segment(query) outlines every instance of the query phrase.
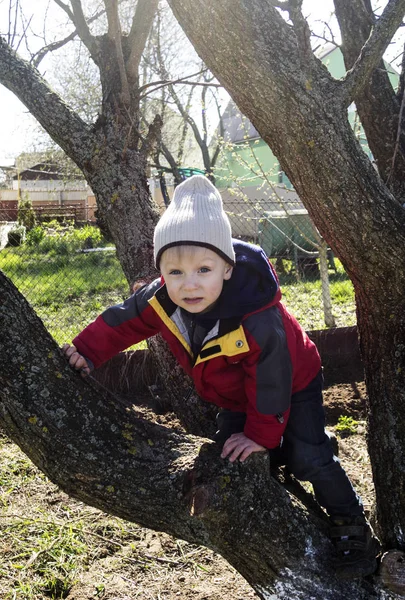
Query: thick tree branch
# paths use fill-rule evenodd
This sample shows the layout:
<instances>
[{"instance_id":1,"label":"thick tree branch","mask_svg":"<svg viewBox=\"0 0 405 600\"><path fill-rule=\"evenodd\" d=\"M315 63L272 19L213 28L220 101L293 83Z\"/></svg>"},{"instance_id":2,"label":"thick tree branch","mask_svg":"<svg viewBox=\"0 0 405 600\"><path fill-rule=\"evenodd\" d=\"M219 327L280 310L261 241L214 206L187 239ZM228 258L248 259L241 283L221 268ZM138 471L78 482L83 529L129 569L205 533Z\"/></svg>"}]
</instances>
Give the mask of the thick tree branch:
<instances>
[{"instance_id":1,"label":"thick tree branch","mask_svg":"<svg viewBox=\"0 0 405 600\"><path fill-rule=\"evenodd\" d=\"M156 13L158 8L159 0L138 0L129 37L130 55L126 64L128 76L131 82L136 82L137 80L139 67L141 59L153 22Z\"/></svg>"},{"instance_id":2,"label":"thick tree branch","mask_svg":"<svg viewBox=\"0 0 405 600\"><path fill-rule=\"evenodd\" d=\"M393 36L401 24L405 14L405 0L390 0L384 10L381 16L376 23L369 38L363 48L357 60L343 81L343 89L348 107L368 82L372 72L376 68Z\"/></svg>"},{"instance_id":3,"label":"thick tree branch","mask_svg":"<svg viewBox=\"0 0 405 600\"><path fill-rule=\"evenodd\" d=\"M122 34L118 11L118 4L116 0L104 0L106 8L108 23L108 36L114 45L116 53L116 57L120 75L121 85L121 97L125 106L129 107L131 98L123 51L122 44Z\"/></svg>"},{"instance_id":4,"label":"thick tree branch","mask_svg":"<svg viewBox=\"0 0 405 600\"><path fill-rule=\"evenodd\" d=\"M297 38L298 43L304 63L310 63L314 58L311 46L311 33L307 22L302 13L302 0L289 0L288 5L288 9L290 20L292 21Z\"/></svg>"},{"instance_id":5,"label":"thick tree branch","mask_svg":"<svg viewBox=\"0 0 405 600\"><path fill-rule=\"evenodd\" d=\"M0 37L0 82L11 91L23 102L30 112L41 124L51 136L65 151L73 160L84 157L90 150L93 138L89 127L77 114L73 112L51 88L32 65L18 56L8 45L4 39Z\"/></svg>"},{"instance_id":6,"label":"thick tree branch","mask_svg":"<svg viewBox=\"0 0 405 600\"><path fill-rule=\"evenodd\" d=\"M6 432L47 476L70 495L104 511L209 547L221 553L254 587L260 598L269 598L269 592L293 599L303 598L345 600L349 597L364 600L369 599L370 583L367 588L360 583L347 583L336 580L331 567L331 545L322 532L325 528L324 520L307 512L300 501L285 490L270 474L267 455L256 455L243 464L232 464L219 458L219 450L214 443L201 445L204 440L176 432L146 420L140 411L126 406L103 389L95 388L70 369L56 345L30 307L7 278L0 274L0 423ZM376 599L380 597L377 587L372 589Z\"/></svg>"}]
</instances>

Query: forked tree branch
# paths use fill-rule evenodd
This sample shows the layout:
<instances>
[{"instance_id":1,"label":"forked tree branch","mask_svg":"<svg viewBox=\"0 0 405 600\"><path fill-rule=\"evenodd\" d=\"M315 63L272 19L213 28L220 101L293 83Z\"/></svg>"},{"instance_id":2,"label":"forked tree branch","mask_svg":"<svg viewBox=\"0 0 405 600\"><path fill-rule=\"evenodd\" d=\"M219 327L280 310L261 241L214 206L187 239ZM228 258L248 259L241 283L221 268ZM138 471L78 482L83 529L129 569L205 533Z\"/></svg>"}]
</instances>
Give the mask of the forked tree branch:
<instances>
[{"instance_id":1,"label":"forked tree branch","mask_svg":"<svg viewBox=\"0 0 405 600\"><path fill-rule=\"evenodd\" d=\"M352 68L347 74L343 81L342 89L346 105L349 106L366 84L372 72L376 67L381 59L393 36L401 24L405 14L405 0L390 0L386 6L381 16L375 24L369 38L363 47L359 56Z\"/></svg>"}]
</instances>

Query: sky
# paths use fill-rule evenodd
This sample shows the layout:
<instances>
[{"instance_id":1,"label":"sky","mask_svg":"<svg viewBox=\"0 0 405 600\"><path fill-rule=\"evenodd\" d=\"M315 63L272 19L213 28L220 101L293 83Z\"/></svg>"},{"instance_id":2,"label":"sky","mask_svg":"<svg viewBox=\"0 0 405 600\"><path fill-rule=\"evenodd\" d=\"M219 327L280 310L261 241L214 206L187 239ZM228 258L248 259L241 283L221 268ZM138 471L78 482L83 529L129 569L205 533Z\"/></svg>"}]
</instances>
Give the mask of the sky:
<instances>
[{"instance_id":1,"label":"sky","mask_svg":"<svg viewBox=\"0 0 405 600\"><path fill-rule=\"evenodd\" d=\"M34 120L25 107L12 92L0 84L0 166L13 164L15 156L24 151L28 151L33 149L37 135ZM42 33L44 24L46 18L51 32L47 41L49 42L64 36L61 30L65 31L66 16L61 9L54 4L53 0L35 0L35 11L32 10L33 0L21 0L26 6L26 14L32 18L30 26L31 31ZM304 0L303 11L305 16L316 23L322 20L329 20L332 8L332 0ZM6 33L9 20L9 0L0 0L0 35ZM42 40L30 34L30 43L32 48L38 49L43 46ZM24 55L25 51L24 44L20 45L19 53ZM45 60L41 65L41 72L48 66Z\"/></svg>"}]
</instances>

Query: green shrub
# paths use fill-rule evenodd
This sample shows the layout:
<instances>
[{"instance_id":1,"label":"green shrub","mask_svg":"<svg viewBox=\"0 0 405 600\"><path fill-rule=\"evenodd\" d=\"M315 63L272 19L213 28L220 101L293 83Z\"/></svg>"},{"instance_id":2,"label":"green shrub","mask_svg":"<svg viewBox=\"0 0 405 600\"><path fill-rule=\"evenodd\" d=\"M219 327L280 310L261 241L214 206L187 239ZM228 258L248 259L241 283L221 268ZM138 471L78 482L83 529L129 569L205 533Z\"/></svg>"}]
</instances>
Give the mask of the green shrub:
<instances>
[{"instance_id":1,"label":"green shrub","mask_svg":"<svg viewBox=\"0 0 405 600\"><path fill-rule=\"evenodd\" d=\"M43 227L41 226L36 226L27 233L26 239L26 243L30 246L37 246L43 239L45 235L45 231Z\"/></svg>"},{"instance_id":2,"label":"green shrub","mask_svg":"<svg viewBox=\"0 0 405 600\"><path fill-rule=\"evenodd\" d=\"M359 424L356 420L349 416L345 416L341 415L338 420L338 424L336 426L336 432L344 436L352 435L357 433L357 429Z\"/></svg>"},{"instance_id":3,"label":"green shrub","mask_svg":"<svg viewBox=\"0 0 405 600\"><path fill-rule=\"evenodd\" d=\"M31 200L27 197L19 200L18 205L18 211L17 220L19 225L23 225L27 231L31 230L36 224L36 220L35 213L33 209Z\"/></svg>"},{"instance_id":4,"label":"green shrub","mask_svg":"<svg viewBox=\"0 0 405 600\"><path fill-rule=\"evenodd\" d=\"M34 228L27 239L28 244L36 247L39 252L53 256L61 255L62 256L87 248L96 247L105 243L100 230L96 227L87 225L76 229L72 223L66 224L62 224L54 220L43 226Z\"/></svg>"}]
</instances>

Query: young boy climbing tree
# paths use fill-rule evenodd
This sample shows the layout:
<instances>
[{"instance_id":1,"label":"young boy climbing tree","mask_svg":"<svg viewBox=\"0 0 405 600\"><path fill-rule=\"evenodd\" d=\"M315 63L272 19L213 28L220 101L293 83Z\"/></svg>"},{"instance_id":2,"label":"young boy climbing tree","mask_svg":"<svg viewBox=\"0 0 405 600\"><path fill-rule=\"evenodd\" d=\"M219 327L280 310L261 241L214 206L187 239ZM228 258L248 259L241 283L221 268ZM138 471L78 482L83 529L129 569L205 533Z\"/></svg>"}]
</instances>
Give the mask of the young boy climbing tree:
<instances>
[{"instance_id":1,"label":"young boy climbing tree","mask_svg":"<svg viewBox=\"0 0 405 600\"><path fill-rule=\"evenodd\" d=\"M216 440L223 445L221 458L244 461L254 452L268 451L282 461L298 479L311 481L317 501L325 508L331 519L331 537L336 549L336 571L342 577L361 577L375 572L379 545L364 515L363 507L338 459L334 456L330 441L324 429L321 362L316 348L296 320L283 305L277 278L261 247L232 239L230 223L224 211L220 194L207 178L196 174L177 187L172 201L156 226L154 237L154 257L161 276L151 283L140 288L123 304L109 308L75 338L72 345L62 347L71 366L88 373L119 352L158 333L167 341L176 359L193 380L197 392L203 399L220 407Z\"/></svg>"}]
</instances>

